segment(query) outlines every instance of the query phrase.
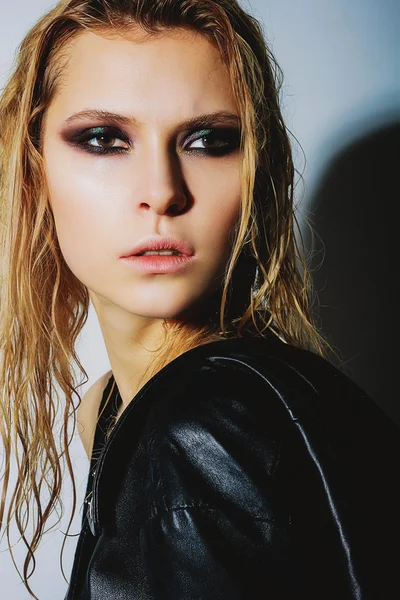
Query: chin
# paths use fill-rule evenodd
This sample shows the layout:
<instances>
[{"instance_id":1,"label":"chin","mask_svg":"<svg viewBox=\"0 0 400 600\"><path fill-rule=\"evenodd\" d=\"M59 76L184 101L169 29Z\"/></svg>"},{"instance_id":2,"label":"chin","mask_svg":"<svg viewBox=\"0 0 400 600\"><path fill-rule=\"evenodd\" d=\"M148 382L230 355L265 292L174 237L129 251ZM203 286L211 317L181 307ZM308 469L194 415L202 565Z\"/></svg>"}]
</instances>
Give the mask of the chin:
<instances>
[{"instance_id":1,"label":"chin","mask_svg":"<svg viewBox=\"0 0 400 600\"><path fill-rule=\"evenodd\" d=\"M167 302L165 298L163 302L159 300L155 302L154 300L142 303L135 302L127 305L125 304L120 306L122 308L131 314L150 319L179 319L182 315L182 317L188 312L190 312L191 303L189 302L186 304L181 302L171 301Z\"/></svg>"}]
</instances>

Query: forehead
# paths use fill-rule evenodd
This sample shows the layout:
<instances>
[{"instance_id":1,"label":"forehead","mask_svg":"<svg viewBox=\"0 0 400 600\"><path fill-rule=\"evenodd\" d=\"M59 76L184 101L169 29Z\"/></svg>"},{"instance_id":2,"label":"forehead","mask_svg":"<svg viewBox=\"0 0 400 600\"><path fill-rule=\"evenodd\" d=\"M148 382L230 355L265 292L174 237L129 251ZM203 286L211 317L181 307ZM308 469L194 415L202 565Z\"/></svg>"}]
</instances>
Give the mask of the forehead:
<instances>
[{"instance_id":1,"label":"forehead","mask_svg":"<svg viewBox=\"0 0 400 600\"><path fill-rule=\"evenodd\" d=\"M190 117L200 113L223 109L234 110L236 105L233 97L228 69L222 62L217 48L203 36L193 31L180 29L149 36L137 35L134 30L127 35L111 37L88 31L78 35L64 52L67 60L62 73L61 83L48 112L68 116L72 112L88 108L97 108L135 115L139 121L176 119L177 115Z\"/></svg>"}]
</instances>

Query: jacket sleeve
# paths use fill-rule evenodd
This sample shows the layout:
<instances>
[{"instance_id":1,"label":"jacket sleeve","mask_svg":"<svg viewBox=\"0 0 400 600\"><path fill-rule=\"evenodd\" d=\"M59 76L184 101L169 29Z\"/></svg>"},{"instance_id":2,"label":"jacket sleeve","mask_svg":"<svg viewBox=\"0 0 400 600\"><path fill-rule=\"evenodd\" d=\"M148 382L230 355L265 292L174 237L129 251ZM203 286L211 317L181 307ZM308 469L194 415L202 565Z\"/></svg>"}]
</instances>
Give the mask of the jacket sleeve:
<instances>
[{"instance_id":1,"label":"jacket sleeve","mask_svg":"<svg viewBox=\"0 0 400 600\"><path fill-rule=\"evenodd\" d=\"M290 389L277 379L269 386L244 373L227 372L217 378L206 373L175 397L172 403L159 403L151 421L151 442L149 446L149 469L146 497L148 517L142 527L140 541L146 572L155 600L236 600L243 599L372 600L394 597L399 590L396 573L393 546L397 544L399 530L397 473L400 456L398 431L375 407L373 402L352 383L329 368L317 393L309 395L294 384Z\"/></svg>"},{"instance_id":2,"label":"jacket sleeve","mask_svg":"<svg viewBox=\"0 0 400 600\"><path fill-rule=\"evenodd\" d=\"M272 518L238 515L232 510L196 503L160 512L146 523L141 540L148 576L155 599L160 600L213 600L256 599L267 598L276 599L295 598L288 573L285 569L286 552L279 531L285 536L284 529L279 527Z\"/></svg>"},{"instance_id":3,"label":"jacket sleeve","mask_svg":"<svg viewBox=\"0 0 400 600\"><path fill-rule=\"evenodd\" d=\"M295 597L292 593L295 581L287 576L290 557L289 531L290 521L279 481L275 481L274 475L279 459L282 434L277 420L262 421L252 408L257 393L253 382L242 375L234 385L234 377L228 385L225 377L211 381L205 376L174 398L173 404L159 403L152 420L152 437L149 449L148 517L141 531L141 547L147 575L155 600L224 600L269 598L276 600Z\"/></svg>"}]
</instances>

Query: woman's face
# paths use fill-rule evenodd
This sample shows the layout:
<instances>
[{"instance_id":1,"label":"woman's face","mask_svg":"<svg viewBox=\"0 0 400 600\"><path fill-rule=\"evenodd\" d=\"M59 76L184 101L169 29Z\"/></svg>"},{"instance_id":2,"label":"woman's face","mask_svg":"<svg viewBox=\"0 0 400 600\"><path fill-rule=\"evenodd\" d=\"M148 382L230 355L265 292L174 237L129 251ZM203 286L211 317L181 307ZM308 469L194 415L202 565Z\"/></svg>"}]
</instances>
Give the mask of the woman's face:
<instances>
[{"instance_id":1,"label":"woman's face","mask_svg":"<svg viewBox=\"0 0 400 600\"><path fill-rule=\"evenodd\" d=\"M239 216L241 151L238 113L232 94L228 72L220 60L218 51L203 37L185 29L143 41L133 38L106 38L87 31L75 39L68 51L69 58L57 93L45 116L43 135L43 152L49 199L54 216L61 251L70 269L87 288L95 305L113 305L132 314L155 318L176 317L216 290L230 254L232 239L229 235ZM194 249L194 258L176 272L141 272L121 257L149 235L172 236L188 243ZM215 115L207 126L184 125L187 120L221 111L234 114L228 122ZM89 114L89 110L107 112L118 116Z\"/></svg>"}]
</instances>

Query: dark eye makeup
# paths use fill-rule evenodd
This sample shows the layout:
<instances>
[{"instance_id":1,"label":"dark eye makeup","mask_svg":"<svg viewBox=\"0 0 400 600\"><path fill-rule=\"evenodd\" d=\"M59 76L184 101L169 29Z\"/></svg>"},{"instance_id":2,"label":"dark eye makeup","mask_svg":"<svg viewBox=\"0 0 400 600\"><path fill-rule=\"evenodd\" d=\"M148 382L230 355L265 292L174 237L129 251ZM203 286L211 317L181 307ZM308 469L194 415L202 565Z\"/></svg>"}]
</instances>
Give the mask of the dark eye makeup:
<instances>
[{"instance_id":1,"label":"dark eye makeup","mask_svg":"<svg viewBox=\"0 0 400 600\"><path fill-rule=\"evenodd\" d=\"M63 138L70 144L88 153L105 155L116 154L128 154L131 150L131 142L128 136L118 128L114 126L101 126L76 131L72 133L64 133ZM224 156L233 152L239 148L240 144L240 128L236 127L217 127L213 128L205 129L190 133L185 143L183 150L184 154L190 154L216 156ZM197 147L190 149L191 145L200 143L204 144L203 148ZM117 140L120 145L116 146L114 145ZM91 142L97 141L95 145ZM107 143L112 145L107 147Z\"/></svg>"}]
</instances>

